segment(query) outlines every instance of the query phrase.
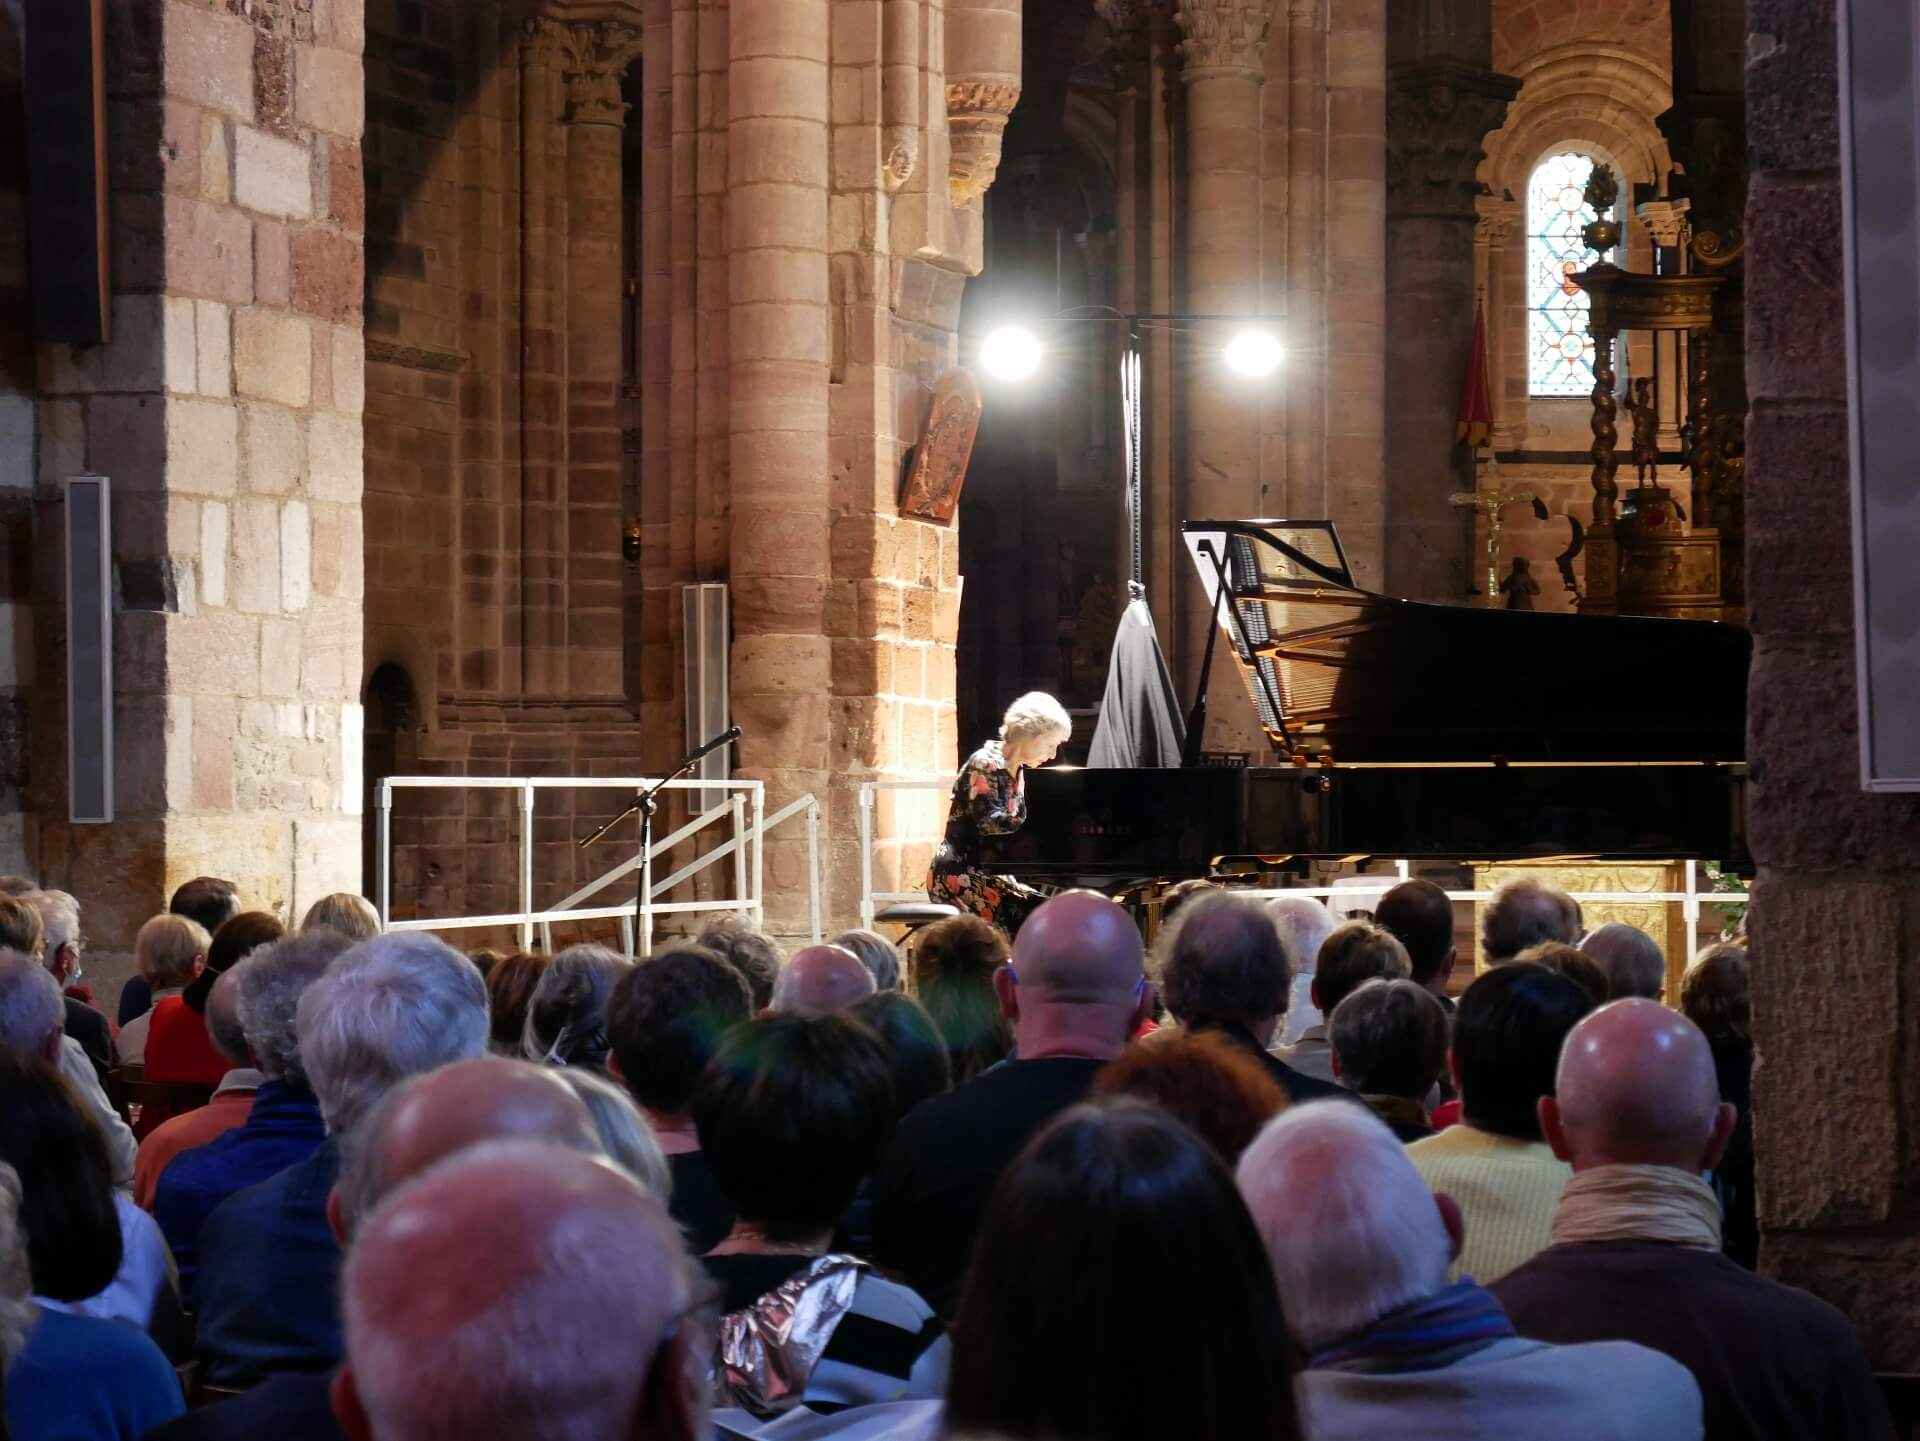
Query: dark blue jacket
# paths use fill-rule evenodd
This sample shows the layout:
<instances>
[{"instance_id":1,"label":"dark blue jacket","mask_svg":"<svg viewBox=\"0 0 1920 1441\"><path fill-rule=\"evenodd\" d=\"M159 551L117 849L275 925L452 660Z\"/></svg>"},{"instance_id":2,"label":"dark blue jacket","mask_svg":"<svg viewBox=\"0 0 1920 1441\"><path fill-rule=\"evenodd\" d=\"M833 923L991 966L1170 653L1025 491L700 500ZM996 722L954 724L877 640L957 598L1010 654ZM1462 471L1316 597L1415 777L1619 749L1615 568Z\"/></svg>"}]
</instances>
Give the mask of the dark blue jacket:
<instances>
[{"instance_id":1,"label":"dark blue jacket","mask_svg":"<svg viewBox=\"0 0 1920 1441\"><path fill-rule=\"evenodd\" d=\"M330 1407L331 1373L278 1375L237 1397L197 1409L148 1433L143 1441L264 1441L342 1441L343 1434Z\"/></svg>"},{"instance_id":2,"label":"dark blue jacket","mask_svg":"<svg viewBox=\"0 0 1920 1441\"><path fill-rule=\"evenodd\" d=\"M278 1372L326 1372L341 1363L344 1350L336 1296L342 1257L326 1218L326 1202L340 1167L337 1141L329 1139L303 1161L226 1199L210 1216L200 1235L199 1349L209 1381L221 1386L251 1386Z\"/></svg>"},{"instance_id":3,"label":"dark blue jacket","mask_svg":"<svg viewBox=\"0 0 1920 1441\"><path fill-rule=\"evenodd\" d=\"M246 1121L204 1145L182 1152L167 1165L156 1186L152 1210L178 1266L183 1304L194 1310L198 1304L199 1238L207 1219L224 1200L310 1157L326 1137L316 1098L308 1089L269 1080L260 1086Z\"/></svg>"}]
</instances>

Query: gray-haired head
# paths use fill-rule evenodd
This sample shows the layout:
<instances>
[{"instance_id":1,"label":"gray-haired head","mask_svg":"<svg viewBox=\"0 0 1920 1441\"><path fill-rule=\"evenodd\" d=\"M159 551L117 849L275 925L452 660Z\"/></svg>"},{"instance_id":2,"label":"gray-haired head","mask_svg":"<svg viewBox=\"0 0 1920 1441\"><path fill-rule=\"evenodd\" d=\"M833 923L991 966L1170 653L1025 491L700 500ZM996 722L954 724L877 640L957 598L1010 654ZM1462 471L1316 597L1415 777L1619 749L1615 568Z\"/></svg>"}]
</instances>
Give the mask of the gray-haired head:
<instances>
[{"instance_id":1,"label":"gray-haired head","mask_svg":"<svg viewBox=\"0 0 1920 1441\"><path fill-rule=\"evenodd\" d=\"M302 1087L309 1082L301 1057L297 1019L298 1008L304 994L352 944L343 936L327 928L286 937L255 949L227 973L236 987L236 1010L244 1040L266 1077Z\"/></svg>"},{"instance_id":2,"label":"gray-haired head","mask_svg":"<svg viewBox=\"0 0 1920 1441\"><path fill-rule=\"evenodd\" d=\"M1288 895L1273 898L1266 902L1266 910L1286 945L1296 973L1310 973L1315 970L1320 949L1335 927L1334 917L1317 897Z\"/></svg>"},{"instance_id":3,"label":"gray-haired head","mask_svg":"<svg viewBox=\"0 0 1920 1441\"><path fill-rule=\"evenodd\" d=\"M448 1063L485 1054L488 1035L488 1002L483 979L471 960L425 933L403 932L367 940L345 952L300 999L296 1020L300 1055L330 1133L345 1130L397 1081Z\"/></svg>"},{"instance_id":4,"label":"gray-haired head","mask_svg":"<svg viewBox=\"0 0 1920 1441\"><path fill-rule=\"evenodd\" d=\"M604 945L582 944L563 949L540 976L528 1005L522 1049L528 1059L546 1064L603 1067L610 1048L606 1027L607 1008L614 985L634 966L631 959Z\"/></svg>"},{"instance_id":5,"label":"gray-haired head","mask_svg":"<svg viewBox=\"0 0 1920 1441\"><path fill-rule=\"evenodd\" d=\"M1551 941L1572 945L1579 939L1580 913L1577 903L1564 890L1531 876L1522 876L1499 885L1482 912L1482 946L1487 965L1504 965L1532 946Z\"/></svg>"},{"instance_id":6,"label":"gray-haired head","mask_svg":"<svg viewBox=\"0 0 1920 1441\"><path fill-rule=\"evenodd\" d=\"M899 949L886 937L870 929L853 929L833 937L829 943L852 952L862 963L872 977L878 992L903 990L902 959Z\"/></svg>"},{"instance_id":7,"label":"gray-haired head","mask_svg":"<svg viewBox=\"0 0 1920 1441\"><path fill-rule=\"evenodd\" d=\"M66 967L59 956L62 950L72 946L75 950L74 961L78 959L77 951L81 944L81 913L76 897L60 889L30 892L22 898L35 908L41 919L44 933L44 961L50 970L65 972Z\"/></svg>"},{"instance_id":8,"label":"gray-haired head","mask_svg":"<svg viewBox=\"0 0 1920 1441\"><path fill-rule=\"evenodd\" d=\"M45 1058L49 1056L52 1039L65 1023L64 1001L58 984L39 960L14 950L0 950L0 1043L24 1054Z\"/></svg>"},{"instance_id":9,"label":"gray-haired head","mask_svg":"<svg viewBox=\"0 0 1920 1441\"><path fill-rule=\"evenodd\" d=\"M204 1014L209 1039L216 1052L236 1066L247 1064L249 1049L238 1013L238 979L230 969L217 977L208 993Z\"/></svg>"},{"instance_id":10,"label":"gray-haired head","mask_svg":"<svg viewBox=\"0 0 1920 1441\"><path fill-rule=\"evenodd\" d=\"M1436 1201L1393 1133L1370 1112L1347 1101L1329 1100L1296 1105L1268 1124L1239 1160L1238 1185L1266 1247L1285 1305L1288 1326L1302 1345L1312 1350L1356 1335L1391 1312L1436 1293L1445 1286L1454 1248Z\"/></svg>"},{"instance_id":11,"label":"gray-haired head","mask_svg":"<svg viewBox=\"0 0 1920 1441\"><path fill-rule=\"evenodd\" d=\"M579 1067L566 1067L557 1073L586 1106L607 1157L642 1184L663 1206L671 1201L672 1172L650 1123L627 1092L604 1075Z\"/></svg>"},{"instance_id":12,"label":"gray-haired head","mask_svg":"<svg viewBox=\"0 0 1920 1441\"><path fill-rule=\"evenodd\" d=\"M1606 974L1609 1000L1637 997L1659 1001L1663 997L1666 980L1666 958L1658 943L1644 931L1623 922L1609 922L1596 928L1582 940L1579 948Z\"/></svg>"},{"instance_id":13,"label":"gray-haired head","mask_svg":"<svg viewBox=\"0 0 1920 1441\"><path fill-rule=\"evenodd\" d=\"M300 928L302 932L322 928L330 929L355 942L370 939L381 933L378 910L364 897L352 892L339 892L328 895L313 903L303 917Z\"/></svg>"},{"instance_id":14,"label":"gray-haired head","mask_svg":"<svg viewBox=\"0 0 1920 1441\"><path fill-rule=\"evenodd\" d=\"M1156 950L1161 993L1170 1012L1184 1024L1195 1027L1224 1026L1259 1033L1288 1011L1294 961L1267 909L1254 900L1223 892L1201 896L1186 904Z\"/></svg>"},{"instance_id":15,"label":"gray-haired head","mask_svg":"<svg viewBox=\"0 0 1920 1441\"><path fill-rule=\"evenodd\" d=\"M1036 691L1018 696L1004 712L1000 733L1002 739L1019 743L1049 738L1063 741L1072 735L1072 720L1062 705L1051 695Z\"/></svg>"}]
</instances>

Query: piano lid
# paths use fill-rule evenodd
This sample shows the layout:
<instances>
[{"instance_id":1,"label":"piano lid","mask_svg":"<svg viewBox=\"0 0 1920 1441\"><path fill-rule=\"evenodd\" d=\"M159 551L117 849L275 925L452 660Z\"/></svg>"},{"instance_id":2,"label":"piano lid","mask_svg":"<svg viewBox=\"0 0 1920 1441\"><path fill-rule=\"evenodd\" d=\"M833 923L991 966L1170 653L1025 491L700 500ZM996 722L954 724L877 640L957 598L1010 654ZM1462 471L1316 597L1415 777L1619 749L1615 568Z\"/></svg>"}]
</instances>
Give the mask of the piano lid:
<instances>
[{"instance_id":1,"label":"piano lid","mask_svg":"<svg viewBox=\"0 0 1920 1441\"><path fill-rule=\"evenodd\" d=\"M1265 731L1282 752L1303 742L1346 763L1631 762L1738 762L1744 754L1746 679L1752 640L1742 628L1715 622L1467 608L1398 600L1358 588L1331 521L1189 521L1181 528L1208 602L1216 602L1222 569L1232 605L1220 608L1222 639L1235 655Z\"/></svg>"}]
</instances>

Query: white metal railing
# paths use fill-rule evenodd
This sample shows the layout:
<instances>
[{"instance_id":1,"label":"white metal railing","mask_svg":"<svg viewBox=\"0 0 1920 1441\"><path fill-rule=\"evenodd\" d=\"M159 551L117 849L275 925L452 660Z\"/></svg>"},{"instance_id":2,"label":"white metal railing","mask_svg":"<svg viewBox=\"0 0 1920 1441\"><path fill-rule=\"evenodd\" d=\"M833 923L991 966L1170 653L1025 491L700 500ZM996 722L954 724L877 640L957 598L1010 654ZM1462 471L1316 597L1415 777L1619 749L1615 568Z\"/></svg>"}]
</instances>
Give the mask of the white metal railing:
<instances>
[{"instance_id":1,"label":"white metal railing","mask_svg":"<svg viewBox=\"0 0 1920 1441\"><path fill-rule=\"evenodd\" d=\"M926 900L925 887L909 891L874 891L874 812L878 791L948 790L951 782L933 781L863 781L859 793L861 872L861 925L871 928L880 905ZM1716 906L1745 904L1749 893L1699 889L1700 867L1696 861L1685 861L1685 889L1671 892L1570 892L1573 900L1583 903L1680 903L1687 932L1689 966L1698 954L1698 930L1703 910ZM1413 874L1409 860L1395 860L1393 875L1343 877L1344 884L1273 889L1235 889L1235 894L1262 900L1289 895L1312 896L1324 900L1366 891L1365 881L1379 879L1381 891ZM1491 890L1448 890L1448 899L1480 903L1492 898Z\"/></svg>"},{"instance_id":2,"label":"white metal railing","mask_svg":"<svg viewBox=\"0 0 1920 1441\"><path fill-rule=\"evenodd\" d=\"M651 778L398 776L380 779L376 792L378 844L376 902L384 928L394 931L445 931L514 926L523 947L533 946L536 927L549 948L553 923L613 919L619 921L623 945L629 954L645 954L651 945L657 915L732 910L749 916L764 925L764 835L803 814L806 822L811 930L815 941L822 935L818 799L809 793L770 816L765 815L765 785L760 781L689 779L669 781L664 789L726 793L726 799L665 836L655 837L649 856L629 858L550 908L536 908L534 900L533 825L536 796L543 790L607 790L630 795L658 784ZM514 790L519 798L518 876L521 908L507 914L392 920L392 815L395 790ZM654 858L724 822L731 822L731 837L660 880L654 880ZM720 862L732 859L733 894L679 902L655 899ZM634 899L613 905L584 906L582 902L640 871Z\"/></svg>"}]
</instances>

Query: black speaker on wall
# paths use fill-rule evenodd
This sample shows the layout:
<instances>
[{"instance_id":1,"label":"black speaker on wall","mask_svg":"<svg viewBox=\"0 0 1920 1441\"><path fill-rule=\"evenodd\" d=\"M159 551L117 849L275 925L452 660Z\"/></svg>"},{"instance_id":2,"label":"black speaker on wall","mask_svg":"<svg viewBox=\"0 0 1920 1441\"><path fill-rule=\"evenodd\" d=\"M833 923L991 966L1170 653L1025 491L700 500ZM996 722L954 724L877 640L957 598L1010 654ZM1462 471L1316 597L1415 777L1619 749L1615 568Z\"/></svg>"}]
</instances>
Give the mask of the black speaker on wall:
<instances>
[{"instance_id":1,"label":"black speaker on wall","mask_svg":"<svg viewBox=\"0 0 1920 1441\"><path fill-rule=\"evenodd\" d=\"M101 344L111 339L103 0L25 0L24 91L27 148L30 255L36 338L45 343Z\"/></svg>"}]
</instances>

